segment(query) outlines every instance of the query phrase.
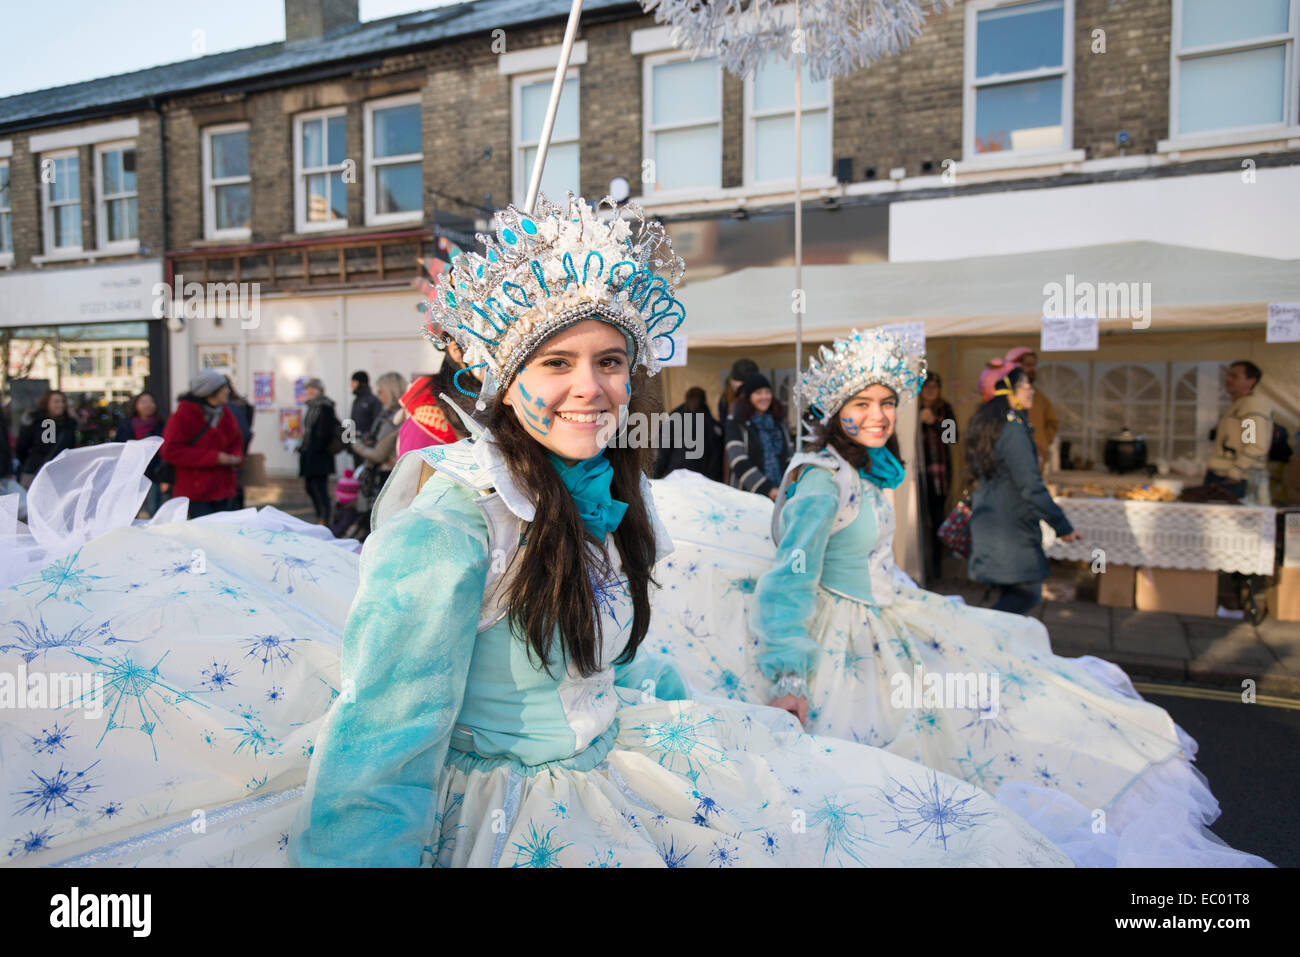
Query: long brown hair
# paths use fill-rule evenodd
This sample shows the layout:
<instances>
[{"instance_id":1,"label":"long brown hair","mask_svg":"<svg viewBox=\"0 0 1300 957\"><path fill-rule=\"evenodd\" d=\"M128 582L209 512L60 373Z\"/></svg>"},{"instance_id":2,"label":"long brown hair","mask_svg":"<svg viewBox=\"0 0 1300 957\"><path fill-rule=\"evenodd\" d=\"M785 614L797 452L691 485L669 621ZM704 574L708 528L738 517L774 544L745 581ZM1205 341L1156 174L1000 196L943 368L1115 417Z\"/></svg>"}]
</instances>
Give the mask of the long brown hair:
<instances>
[{"instance_id":1,"label":"long brown hair","mask_svg":"<svg viewBox=\"0 0 1300 957\"><path fill-rule=\"evenodd\" d=\"M518 565L505 596L510 624L524 635L529 652L551 673L552 655L557 639L563 660L585 677L599 671L600 616L592 580L605 581L610 574L610 560L603 543L597 555L586 546L592 539L580 517L577 507L542 445L526 433L512 409L503 403L505 390L499 392L489 412L488 426L515 481L537 498L535 518L525 529L524 541L511 562ZM654 532L639 484L652 455L652 450L610 446L604 451L613 468L611 497L627 504L627 510L613 536L633 603L633 621L627 647L613 664L630 663L649 626L649 588L655 557ZM629 412L645 414L658 410L653 391L646 388L648 378L639 370L633 374Z\"/></svg>"}]
</instances>

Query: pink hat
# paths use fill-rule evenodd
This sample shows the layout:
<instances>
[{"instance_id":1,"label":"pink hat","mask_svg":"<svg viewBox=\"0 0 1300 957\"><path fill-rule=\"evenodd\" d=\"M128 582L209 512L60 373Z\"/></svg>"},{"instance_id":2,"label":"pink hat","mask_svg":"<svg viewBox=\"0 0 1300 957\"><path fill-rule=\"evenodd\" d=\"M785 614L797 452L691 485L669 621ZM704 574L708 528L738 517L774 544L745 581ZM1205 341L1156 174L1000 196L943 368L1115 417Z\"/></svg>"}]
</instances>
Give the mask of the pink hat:
<instances>
[{"instance_id":1,"label":"pink hat","mask_svg":"<svg viewBox=\"0 0 1300 957\"><path fill-rule=\"evenodd\" d=\"M987 402L992 399L998 381L1010 373L1012 369L1019 368L1019 364L1006 358L994 358L989 361L979 377L979 389L982 399ZM1029 348L1023 351L1034 351Z\"/></svg>"},{"instance_id":2,"label":"pink hat","mask_svg":"<svg viewBox=\"0 0 1300 957\"><path fill-rule=\"evenodd\" d=\"M1021 359L1027 354L1036 354L1036 350L1031 347L1017 347L1008 351L1004 357L1006 362L1013 364L1019 364Z\"/></svg>"},{"instance_id":3,"label":"pink hat","mask_svg":"<svg viewBox=\"0 0 1300 957\"><path fill-rule=\"evenodd\" d=\"M344 476L339 479L336 485L336 499L339 505L348 505L354 503L358 495L360 485L359 480L353 477L353 469L345 469Z\"/></svg>"}]
</instances>

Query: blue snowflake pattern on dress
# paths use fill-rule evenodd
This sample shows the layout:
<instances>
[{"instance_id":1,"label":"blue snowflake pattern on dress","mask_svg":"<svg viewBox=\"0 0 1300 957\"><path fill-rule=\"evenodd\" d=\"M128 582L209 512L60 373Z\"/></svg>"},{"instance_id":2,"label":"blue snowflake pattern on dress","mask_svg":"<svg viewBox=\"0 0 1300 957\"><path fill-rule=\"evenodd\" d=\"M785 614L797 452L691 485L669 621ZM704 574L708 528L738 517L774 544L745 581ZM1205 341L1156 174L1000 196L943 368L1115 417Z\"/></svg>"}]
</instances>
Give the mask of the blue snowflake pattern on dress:
<instances>
[{"instance_id":1,"label":"blue snowflake pattern on dress","mask_svg":"<svg viewBox=\"0 0 1300 957\"><path fill-rule=\"evenodd\" d=\"M465 829L466 825L459 824L452 826L450 822L456 818L456 812L464 805L464 792L456 792L451 795L445 806L435 814L435 828L438 834L438 842L434 854L435 860L441 860L445 852L450 853L454 848L458 831Z\"/></svg>"},{"instance_id":2,"label":"blue snowflake pattern on dress","mask_svg":"<svg viewBox=\"0 0 1300 957\"><path fill-rule=\"evenodd\" d=\"M729 839L725 837L715 842L708 858L719 868L735 866L741 862L739 845L735 844Z\"/></svg>"},{"instance_id":3,"label":"blue snowflake pattern on dress","mask_svg":"<svg viewBox=\"0 0 1300 957\"><path fill-rule=\"evenodd\" d=\"M956 763L961 770L961 774L964 779L992 793L1005 779L1003 775L995 773L991 769L997 757L990 757L986 760L982 760L973 753L968 743L966 749L966 754L955 758Z\"/></svg>"},{"instance_id":4,"label":"blue snowflake pattern on dress","mask_svg":"<svg viewBox=\"0 0 1300 957\"><path fill-rule=\"evenodd\" d=\"M675 838L670 838L668 847L661 849L661 856L667 868L679 868L684 866L686 860L697 846L679 850L675 844Z\"/></svg>"},{"instance_id":5,"label":"blue snowflake pattern on dress","mask_svg":"<svg viewBox=\"0 0 1300 957\"><path fill-rule=\"evenodd\" d=\"M25 856L44 850L52 844L53 839L59 835L47 828L40 831L30 831L24 837L11 839L11 847L7 856L12 857L20 852Z\"/></svg>"},{"instance_id":6,"label":"blue snowflake pattern on dress","mask_svg":"<svg viewBox=\"0 0 1300 957\"><path fill-rule=\"evenodd\" d=\"M105 729L96 745L100 746L109 732L115 730L138 730L147 735L156 761L158 757L153 737L156 728L163 727L161 715L156 705L162 705L173 708L183 701L190 701L202 707L208 706L187 693L165 683L159 669L169 652L164 653L152 667L147 668L137 663L128 655L106 661L102 659L77 653L78 657L99 667L103 676L103 692L107 695L108 714ZM132 703L140 724L128 725ZM89 693L70 704L75 707L89 697Z\"/></svg>"},{"instance_id":7,"label":"blue snowflake pattern on dress","mask_svg":"<svg viewBox=\"0 0 1300 957\"><path fill-rule=\"evenodd\" d=\"M692 821L697 825L707 827L709 814L718 814L723 810L713 798L702 794L697 791L692 793L692 797L697 800L697 809Z\"/></svg>"},{"instance_id":8,"label":"blue snowflake pattern on dress","mask_svg":"<svg viewBox=\"0 0 1300 957\"><path fill-rule=\"evenodd\" d=\"M560 852L571 846L571 843L556 845L553 835L556 827L548 828L544 834L539 831L535 822L530 819L528 827L529 833L522 844L515 842L512 846L517 850L513 868L557 868L561 866L558 862Z\"/></svg>"},{"instance_id":9,"label":"blue snowflake pattern on dress","mask_svg":"<svg viewBox=\"0 0 1300 957\"><path fill-rule=\"evenodd\" d=\"M133 639L118 639L107 621L95 625L79 624L69 631L51 630L42 616L34 629L27 621L20 620L10 623L17 626L17 641L0 646L0 654L18 651L24 663L30 664L38 657L43 657L53 650L91 647L96 649L125 642L136 643Z\"/></svg>"},{"instance_id":10,"label":"blue snowflake pattern on dress","mask_svg":"<svg viewBox=\"0 0 1300 957\"><path fill-rule=\"evenodd\" d=\"M237 706L236 713L242 722L240 727L228 727L223 730L235 733L237 740L232 753L238 754L246 748L256 757L262 754L271 755L275 754L278 741L270 734L258 715L252 708Z\"/></svg>"},{"instance_id":11,"label":"blue snowflake pattern on dress","mask_svg":"<svg viewBox=\"0 0 1300 957\"><path fill-rule=\"evenodd\" d=\"M984 794L973 789L966 796L959 796L959 792L964 786L954 782L946 793L936 774L932 770L924 784L905 785L893 778L890 785L898 790L892 792L886 791L884 797L897 816L891 832L916 833L913 843L927 836L947 849L947 841L953 834L982 826L992 812L975 810L970 805L974 802L982 802Z\"/></svg>"},{"instance_id":12,"label":"blue snowflake pattern on dress","mask_svg":"<svg viewBox=\"0 0 1300 957\"><path fill-rule=\"evenodd\" d=\"M243 640L243 645L247 649L245 657L252 657L262 662L263 675L269 666L274 674L277 665L291 666L293 662L291 645L298 641L311 639L285 638L270 633Z\"/></svg>"},{"instance_id":13,"label":"blue snowflake pattern on dress","mask_svg":"<svg viewBox=\"0 0 1300 957\"><path fill-rule=\"evenodd\" d=\"M58 751L66 751L67 742L74 736L68 733L71 724L64 725L54 722L52 728L42 729L39 735L30 736L32 742L31 746L34 754L52 754Z\"/></svg>"},{"instance_id":14,"label":"blue snowflake pattern on dress","mask_svg":"<svg viewBox=\"0 0 1300 957\"><path fill-rule=\"evenodd\" d=\"M593 848L594 858L588 862L587 867L592 868L621 868L621 863L615 859L615 851L611 848L606 849L602 852L599 848Z\"/></svg>"},{"instance_id":15,"label":"blue snowflake pattern on dress","mask_svg":"<svg viewBox=\"0 0 1300 957\"><path fill-rule=\"evenodd\" d=\"M235 683L234 679L240 672L232 671L228 662L223 664L214 660L210 668L206 668L200 671L200 685L214 692L220 692L232 687Z\"/></svg>"},{"instance_id":16,"label":"blue snowflake pattern on dress","mask_svg":"<svg viewBox=\"0 0 1300 957\"><path fill-rule=\"evenodd\" d=\"M35 782L34 786L15 792L19 799L18 815L41 809L43 818L63 810L81 811L85 804L85 796L99 787L88 775L100 761L96 761L80 771L67 771L61 763L57 772L43 776L35 770L29 771Z\"/></svg>"},{"instance_id":17,"label":"blue snowflake pattern on dress","mask_svg":"<svg viewBox=\"0 0 1300 957\"><path fill-rule=\"evenodd\" d=\"M882 845L871 839L861 822L877 815L861 813L855 810L856 805L839 803L832 794L823 798L821 803L814 808L807 824L813 827L824 827L826 831L823 859L823 865L834 855L836 861L845 856L860 865L866 865L860 854L865 847Z\"/></svg>"},{"instance_id":18,"label":"blue snowflake pattern on dress","mask_svg":"<svg viewBox=\"0 0 1300 957\"><path fill-rule=\"evenodd\" d=\"M275 571L271 579L273 583L279 583L282 571L285 576L286 593L292 595L295 591L295 584L300 576L314 584L319 580L313 571L317 561L288 555L263 555L271 561Z\"/></svg>"},{"instance_id":19,"label":"blue snowflake pattern on dress","mask_svg":"<svg viewBox=\"0 0 1300 957\"><path fill-rule=\"evenodd\" d=\"M80 599L89 592L111 590L98 587L93 583L105 580L112 576L91 575L89 567L80 567L78 563L81 553L79 549L73 553L51 563L40 570L35 577L15 584L11 587L29 598L43 589L47 593L36 602L38 606L51 599L77 604L89 611L88 607Z\"/></svg>"},{"instance_id":20,"label":"blue snowflake pattern on dress","mask_svg":"<svg viewBox=\"0 0 1300 957\"><path fill-rule=\"evenodd\" d=\"M642 733L648 749L659 753L659 763L665 767L674 755L680 755L686 760L688 767L686 773L691 780L696 780L703 772L707 778L706 764L718 765L726 763L727 757L723 749L703 741L701 732L717 720L712 714L697 720L679 711L671 720L663 722L652 722L635 726L631 730Z\"/></svg>"}]
</instances>

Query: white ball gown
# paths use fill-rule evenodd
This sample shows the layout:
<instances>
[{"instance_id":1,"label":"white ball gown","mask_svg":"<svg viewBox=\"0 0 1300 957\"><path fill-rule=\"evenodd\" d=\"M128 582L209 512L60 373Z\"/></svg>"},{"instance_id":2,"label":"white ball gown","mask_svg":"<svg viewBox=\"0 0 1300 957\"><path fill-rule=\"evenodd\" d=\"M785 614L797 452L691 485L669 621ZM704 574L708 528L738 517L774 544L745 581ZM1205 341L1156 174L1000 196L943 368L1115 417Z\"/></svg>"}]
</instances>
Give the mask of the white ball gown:
<instances>
[{"instance_id":1,"label":"white ball gown","mask_svg":"<svg viewBox=\"0 0 1300 957\"><path fill-rule=\"evenodd\" d=\"M641 655L620 674L608 666L589 679L522 666L522 644L501 619L483 628L491 534L475 506L474 465L463 451L421 450L404 457L386 490L392 513L356 555L351 544L267 507L184 521L184 502L170 503L148 524L131 521L149 486L141 476L158 440L66 452L40 472L29 495L30 526L17 524L16 502L0 498L0 671L26 673L30 691L57 673L88 676L89 689L72 687L0 712L1 860L9 865L160 865L273 866L332 863L533 866L1011 865L1069 866L1069 859L1015 814L974 786L878 749L798 732L786 713L741 702L673 699L672 670ZM600 592L605 635L626 637L631 605L616 576ZM437 462L451 474L448 455L460 455L462 485L441 477L414 491L420 461ZM603 658L615 658L622 640L613 636Z\"/></svg>"},{"instance_id":2,"label":"white ball gown","mask_svg":"<svg viewBox=\"0 0 1300 957\"><path fill-rule=\"evenodd\" d=\"M773 532L774 503L680 470L653 484L658 511L677 547L656 569L659 591L644 651L674 660L692 687L703 693L760 703L772 701L774 681L786 672L806 677L810 731L886 749L984 788L1030 821L1082 866L1268 866L1262 858L1235 851L1205 829L1220 810L1203 776L1191 764L1197 744L1159 707L1142 700L1121 668L1095 657L1063 658L1051 653L1047 629L1036 619L976 607L920 589L895 567L892 551L894 511L878 487L855 472L847 483L826 467L809 469L780 513L781 529ZM971 678L984 679L991 693L981 699Z\"/></svg>"}]
</instances>

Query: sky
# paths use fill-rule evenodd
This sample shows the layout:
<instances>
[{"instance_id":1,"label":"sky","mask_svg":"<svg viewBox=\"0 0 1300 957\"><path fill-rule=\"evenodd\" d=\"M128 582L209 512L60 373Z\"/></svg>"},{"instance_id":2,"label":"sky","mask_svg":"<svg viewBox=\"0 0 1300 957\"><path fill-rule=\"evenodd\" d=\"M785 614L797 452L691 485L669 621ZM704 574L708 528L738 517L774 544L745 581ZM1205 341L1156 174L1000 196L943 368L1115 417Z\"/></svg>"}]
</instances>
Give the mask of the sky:
<instances>
[{"instance_id":1,"label":"sky","mask_svg":"<svg viewBox=\"0 0 1300 957\"><path fill-rule=\"evenodd\" d=\"M0 0L0 97L74 83L284 39L284 0ZM442 6L457 0L360 0L360 19L366 21Z\"/></svg>"}]
</instances>

